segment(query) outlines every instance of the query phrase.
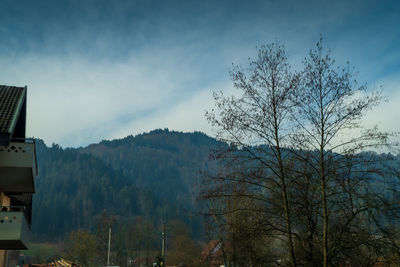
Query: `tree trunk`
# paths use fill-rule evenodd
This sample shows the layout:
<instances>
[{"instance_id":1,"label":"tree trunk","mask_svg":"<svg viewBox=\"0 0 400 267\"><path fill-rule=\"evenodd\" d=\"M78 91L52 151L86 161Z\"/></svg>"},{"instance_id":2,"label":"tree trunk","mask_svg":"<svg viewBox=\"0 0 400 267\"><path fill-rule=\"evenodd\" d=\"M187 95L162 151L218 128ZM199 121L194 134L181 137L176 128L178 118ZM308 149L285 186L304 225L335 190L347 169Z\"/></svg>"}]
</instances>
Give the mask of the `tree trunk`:
<instances>
[{"instance_id":1,"label":"tree trunk","mask_svg":"<svg viewBox=\"0 0 400 267\"><path fill-rule=\"evenodd\" d=\"M291 260L291 266L295 267L297 266L294 248L292 232L291 225L290 210L288 201L287 188L285 176L284 164L283 163L280 145L278 132L279 128L277 120L276 106L275 103L275 96L273 102L274 106L273 108L274 114L274 118L275 138L279 169L280 175L281 185L282 199L283 201L286 225L286 234L288 239L290 256Z\"/></svg>"}]
</instances>

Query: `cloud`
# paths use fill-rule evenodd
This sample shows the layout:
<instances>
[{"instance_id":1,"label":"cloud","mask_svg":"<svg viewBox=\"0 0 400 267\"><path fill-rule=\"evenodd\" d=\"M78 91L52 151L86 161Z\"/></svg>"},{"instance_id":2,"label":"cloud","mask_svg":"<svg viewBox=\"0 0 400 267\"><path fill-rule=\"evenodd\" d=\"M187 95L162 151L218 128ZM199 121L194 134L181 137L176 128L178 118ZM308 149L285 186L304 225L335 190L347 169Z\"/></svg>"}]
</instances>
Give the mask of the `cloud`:
<instances>
[{"instance_id":1,"label":"cloud","mask_svg":"<svg viewBox=\"0 0 400 267\"><path fill-rule=\"evenodd\" d=\"M92 138L98 140L114 129L109 129L102 124L112 122L109 127L116 127L130 117L141 116L147 113L151 113L172 103L179 100L179 95L184 95L182 87L192 75L189 70L178 74L174 71L180 63L170 61L163 63L156 59L150 57L132 58L124 62L91 62L78 57L66 58L47 58L31 56L27 56L16 59L2 59L3 64L10 67L3 69L1 83L21 86L28 85L28 134L45 139L48 142L59 142L65 145L82 145ZM82 132L91 132L90 136L80 136ZM99 130L90 130L95 128Z\"/></svg>"},{"instance_id":2,"label":"cloud","mask_svg":"<svg viewBox=\"0 0 400 267\"><path fill-rule=\"evenodd\" d=\"M69 1L60 6L52 1L40 1L39 4L11 8L11 4L2 6L0 21L0 59L2 70L0 77L0 84L28 86L28 135L42 138L48 143L56 142L64 146L79 146L102 140L166 127L177 130L200 130L209 133L210 129L204 118L204 110L210 106L212 90L229 88L228 71L231 62L247 65L247 58L256 55L255 46L276 41L286 45L291 62L300 62L308 50L314 46L320 33L327 37L327 47L333 47L339 61L349 59L356 67L361 65L361 78L372 77L369 83L385 77L390 73L397 74L396 68L399 57L397 42L396 35L397 29L381 31L383 27L390 25L398 7L375 15L376 4L372 1L351 3L340 1L329 3L314 1L303 3L295 1L256 1L252 3L225 1L178 2L118 1L87 1L81 6ZM397 102L396 84L392 83L389 88ZM375 32L383 32L379 39L367 42ZM371 27L365 28L365 18ZM379 64L379 74L373 73ZM388 109L376 113L389 113ZM381 20L382 16L390 19Z\"/></svg>"},{"instance_id":3,"label":"cloud","mask_svg":"<svg viewBox=\"0 0 400 267\"><path fill-rule=\"evenodd\" d=\"M203 115L199 116L206 108L205 94L211 96L211 86L213 79L205 76L202 64L195 65L196 56L192 56L183 48L166 48L162 51L152 50L143 51L139 54L133 54L124 60L112 61L103 59L94 61L79 55L71 55L64 57L51 56L46 57L33 54L17 57L1 57L0 62L8 67L3 70L0 83L21 86L28 85L28 112L27 135L44 139L47 144L58 143L64 146L81 146L107 138L116 136L123 137L112 133L120 132L126 135L131 134L132 130L123 131L118 129L128 129L127 125L131 125L132 121L144 121L144 118L152 118L153 124L149 120L145 126L141 125L140 129L147 130L163 127L180 130L190 129L196 130L195 125L200 126ZM187 99L191 104L185 106ZM222 76L217 76L220 81Z\"/></svg>"},{"instance_id":4,"label":"cloud","mask_svg":"<svg viewBox=\"0 0 400 267\"><path fill-rule=\"evenodd\" d=\"M201 131L212 136L214 133L212 127L207 121L204 113L211 110L214 106L214 100L212 94L213 91L223 90L228 96L236 93L232 87L232 84L228 81L211 84L209 87L198 90L193 94L181 99L172 105L159 110L151 114L134 119L115 131L107 138L121 138L131 134L135 135L139 133L146 132L159 128L168 128L174 130L188 132Z\"/></svg>"},{"instance_id":5,"label":"cloud","mask_svg":"<svg viewBox=\"0 0 400 267\"><path fill-rule=\"evenodd\" d=\"M387 98L387 102L382 102L379 106L372 110L367 113L364 119L365 125L370 126L376 125L382 130L390 132L399 132L400 130L399 124L400 118L400 113L398 112L400 105L400 76L398 75L392 76L380 81L383 91L383 95Z\"/></svg>"}]
</instances>

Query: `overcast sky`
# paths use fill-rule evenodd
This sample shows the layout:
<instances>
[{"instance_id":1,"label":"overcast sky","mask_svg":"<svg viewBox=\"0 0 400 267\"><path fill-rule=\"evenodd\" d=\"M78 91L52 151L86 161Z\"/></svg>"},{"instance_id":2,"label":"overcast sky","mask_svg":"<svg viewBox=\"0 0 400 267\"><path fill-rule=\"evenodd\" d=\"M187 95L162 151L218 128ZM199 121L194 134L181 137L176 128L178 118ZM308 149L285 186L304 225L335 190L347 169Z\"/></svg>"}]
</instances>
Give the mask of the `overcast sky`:
<instances>
[{"instance_id":1,"label":"overcast sky","mask_svg":"<svg viewBox=\"0 0 400 267\"><path fill-rule=\"evenodd\" d=\"M83 146L106 139L119 138L161 128L183 131L202 131L212 135L211 127L205 121L204 112L212 107L212 91L230 91L232 86L229 77L231 63L246 64L248 57L254 57L258 46L276 41L286 46L291 63L298 64L323 34L325 46L331 48L333 56L340 64L347 61L359 71L358 80L367 84L370 89L382 86L390 101L368 115L368 119L387 130L400 130L400 2L380 0L340 1L289 1L285 0L245 1L193 1L145 0L141 1L63 0L34 1L0 1L0 85L28 86L28 135L41 138L49 145L54 142L64 147Z\"/></svg>"}]
</instances>

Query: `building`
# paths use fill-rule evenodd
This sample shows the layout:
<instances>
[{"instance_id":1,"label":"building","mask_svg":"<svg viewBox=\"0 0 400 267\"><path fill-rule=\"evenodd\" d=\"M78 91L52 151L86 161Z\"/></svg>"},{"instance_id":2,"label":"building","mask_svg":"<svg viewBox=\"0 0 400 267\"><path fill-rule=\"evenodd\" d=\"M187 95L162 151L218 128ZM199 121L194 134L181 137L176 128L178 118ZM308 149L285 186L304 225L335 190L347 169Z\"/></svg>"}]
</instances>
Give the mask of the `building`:
<instances>
[{"instance_id":1,"label":"building","mask_svg":"<svg viewBox=\"0 0 400 267\"><path fill-rule=\"evenodd\" d=\"M207 266L216 267L224 267L226 262L230 260L227 259L229 258L227 254L229 254L232 250L231 251L231 246L228 244L224 244L222 241L218 240L211 240L202 251L201 254L201 262Z\"/></svg>"},{"instance_id":2,"label":"building","mask_svg":"<svg viewBox=\"0 0 400 267\"><path fill-rule=\"evenodd\" d=\"M16 266L18 261L16 250L27 249L27 233L31 227L32 209L32 195L35 191L34 184L35 177L37 174L37 166L35 144L35 140L26 138L27 88L0 85L0 266Z\"/></svg>"}]
</instances>

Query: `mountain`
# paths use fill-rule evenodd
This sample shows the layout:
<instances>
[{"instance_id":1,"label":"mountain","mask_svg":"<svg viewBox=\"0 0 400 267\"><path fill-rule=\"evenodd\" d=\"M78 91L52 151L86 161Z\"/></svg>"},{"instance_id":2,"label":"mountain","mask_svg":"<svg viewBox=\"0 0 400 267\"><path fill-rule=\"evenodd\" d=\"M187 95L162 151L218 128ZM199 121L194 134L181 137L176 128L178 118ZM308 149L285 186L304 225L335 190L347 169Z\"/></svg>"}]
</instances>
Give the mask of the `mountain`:
<instances>
[{"instance_id":1,"label":"mountain","mask_svg":"<svg viewBox=\"0 0 400 267\"><path fill-rule=\"evenodd\" d=\"M190 211L194 211L197 207L196 200L197 184L200 172L210 167L208 157L210 150L219 143L201 132L189 133L174 132L166 129L134 136L130 136L117 140L105 141L82 148L68 148L64 149L54 144L49 148L41 141L37 141L37 151L39 174L36 180L36 191L33 202L33 216L32 235L34 240L50 241L64 238L71 230L82 229L92 231L99 217L104 214L120 218L118 222L127 223L137 216L149 218L155 223L176 218L185 222L193 232L198 232L201 227L201 218L191 216Z\"/></svg>"},{"instance_id":2,"label":"mountain","mask_svg":"<svg viewBox=\"0 0 400 267\"><path fill-rule=\"evenodd\" d=\"M85 147L64 149L57 145L47 146L41 141L37 140L37 151L39 175L36 180L36 193L33 200L33 215L32 236L34 241L52 241L64 239L70 231L81 229L93 232L100 217L113 216L120 225L130 225L138 218L143 218L156 226L165 221L177 219L185 223L198 240L202 237L202 219L198 216L193 216L201 207L196 201L201 176L200 172L215 168L215 163L209 160L210 151L223 144L200 132L186 133L158 129L151 132L114 140L107 140ZM374 162L398 165L399 159L391 155L365 154L375 158ZM378 181L374 189L386 191ZM394 157L395 161L388 159Z\"/></svg>"},{"instance_id":3,"label":"mountain","mask_svg":"<svg viewBox=\"0 0 400 267\"><path fill-rule=\"evenodd\" d=\"M155 193L160 197L179 204L189 207L195 204L195 196L197 192L196 182L198 182L199 172L209 168L209 162L208 157L211 149L219 143L215 140L200 132L189 133L174 132L167 130L156 130L149 133L135 136L129 136L122 139L110 141L103 141L98 144L94 144L79 150L80 152L92 155L110 165L115 171L120 171L132 182L137 186L141 188L145 188Z\"/></svg>"}]
</instances>

